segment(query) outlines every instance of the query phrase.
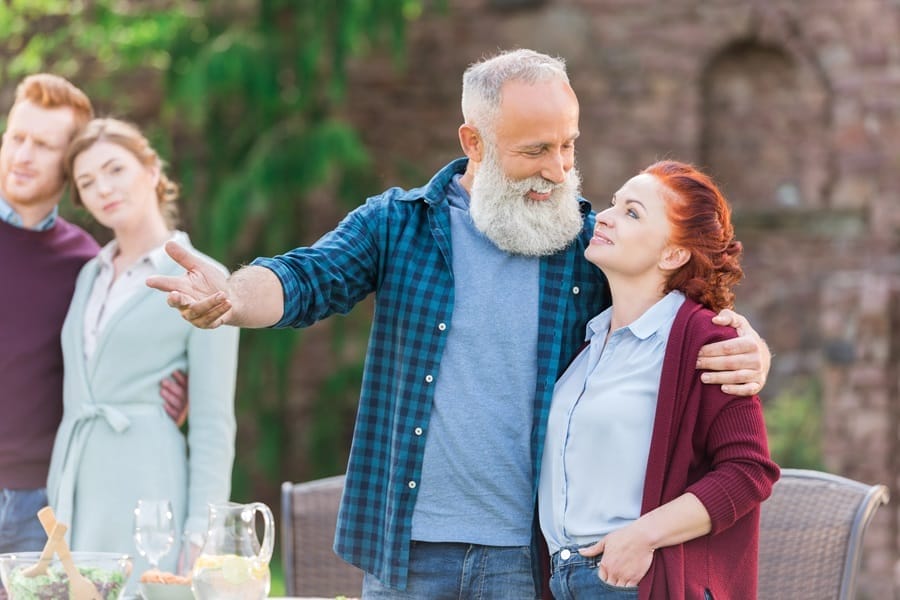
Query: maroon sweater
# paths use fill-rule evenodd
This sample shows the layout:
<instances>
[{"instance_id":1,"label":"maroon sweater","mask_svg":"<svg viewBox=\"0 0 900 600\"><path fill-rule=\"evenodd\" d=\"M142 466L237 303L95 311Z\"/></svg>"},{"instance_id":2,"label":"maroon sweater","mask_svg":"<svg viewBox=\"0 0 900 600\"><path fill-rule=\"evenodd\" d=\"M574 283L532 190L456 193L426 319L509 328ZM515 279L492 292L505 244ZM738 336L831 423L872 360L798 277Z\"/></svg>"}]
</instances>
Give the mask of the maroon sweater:
<instances>
[{"instance_id":1,"label":"maroon sweater","mask_svg":"<svg viewBox=\"0 0 900 600\"><path fill-rule=\"evenodd\" d=\"M63 368L60 343L60 333L73 292L77 275L82 266L99 251L99 247L90 234L58 217L53 227L46 231L26 230L0 221L0 360L0 488L19 489L36 489L45 487L53 441L62 415L62 390Z\"/></svg>"},{"instance_id":2,"label":"maroon sweater","mask_svg":"<svg viewBox=\"0 0 900 600\"><path fill-rule=\"evenodd\" d=\"M639 599L704 600L706 590L716 600L750 600L756 598L760 503L770 495L772 486L779 476L779 468L770 458L761 406L758 397L737 397L724 394L719 386L701 384L700 372L684 366L694 365L700 346L736 336L734 329L711 324L714 313L687 299L672 325L663 366L643 497L642 514L676 498L686 491L696 495L709 512L712 524L711 533L683 544L657 550L650 569L639 585Z\"/></svg>"}]
</instances>

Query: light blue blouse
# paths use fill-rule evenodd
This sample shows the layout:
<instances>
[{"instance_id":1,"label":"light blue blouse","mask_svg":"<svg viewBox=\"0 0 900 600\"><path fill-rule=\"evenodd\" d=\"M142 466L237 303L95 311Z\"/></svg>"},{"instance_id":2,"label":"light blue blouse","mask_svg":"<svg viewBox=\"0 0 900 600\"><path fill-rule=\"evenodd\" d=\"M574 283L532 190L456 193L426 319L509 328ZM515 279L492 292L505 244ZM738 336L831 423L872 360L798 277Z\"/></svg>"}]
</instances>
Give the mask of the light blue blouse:
<instances>
[{"instance_id":1,"label":"light blue blouse","mask_svg":"<svg viewBox=\"0 0 900 600\"><path fill-rule=\"evenodd\" d=\"M639 517L662 365L669 333L676 314L685 299L682 293L673 290L632 323L613 332L607 341L612 308L605 310L588 323L586 339L591 343L575 359L556 384L549 417L539 488L540 524L551 554L561 548L591 544L611 531L621 528Z\"/></svg>"}]
</instances>

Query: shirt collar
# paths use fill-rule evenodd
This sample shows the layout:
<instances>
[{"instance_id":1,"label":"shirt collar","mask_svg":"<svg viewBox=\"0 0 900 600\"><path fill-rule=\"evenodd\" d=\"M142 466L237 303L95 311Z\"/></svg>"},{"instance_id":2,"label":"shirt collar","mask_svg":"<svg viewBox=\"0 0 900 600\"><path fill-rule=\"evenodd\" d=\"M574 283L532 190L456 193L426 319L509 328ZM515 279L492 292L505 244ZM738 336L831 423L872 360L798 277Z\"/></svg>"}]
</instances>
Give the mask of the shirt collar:
<instances>
[{"instance_id":1,"label":"shirt collar","mask_svg":"<svg viewBox=\"0 0 900 600\"><path fill-rule=\"evenodd\" d=\"M673 290L648 309L637 319L626 327L636 337L642 340L648 338L668 323L684 301L684 294L677 290ZM585 340L589 340L595 335L605 333L609 330L613 307L609 307L588 322Z\"/></svg>"},{"instance_id":2,"label":"shirt collar","mask_svg":"<svg viewBox=\"0 0 900 600\"><path fill-rule=\"evenodd\" d=\"M8 224L25 229L22 218L2 196L0 196L0 220ZM44 231L51 228L55 223L58 216L58 206L54 206L49 214L32 228L27 228L37 231Z\"/></svg>"},{"instance_id":3,"label":"shirt collar","mask_svg":"<svg viewBox=\"0 0 900 600\"><path fill-rule=\"evenodd\" d=\"M470 196L468 191L463 186L460 181L463 175L461 174L455 174L450 182L447 193L447 198L451 206L467 211L468 211L470 202Z\"/></svg>"}]
</instances>

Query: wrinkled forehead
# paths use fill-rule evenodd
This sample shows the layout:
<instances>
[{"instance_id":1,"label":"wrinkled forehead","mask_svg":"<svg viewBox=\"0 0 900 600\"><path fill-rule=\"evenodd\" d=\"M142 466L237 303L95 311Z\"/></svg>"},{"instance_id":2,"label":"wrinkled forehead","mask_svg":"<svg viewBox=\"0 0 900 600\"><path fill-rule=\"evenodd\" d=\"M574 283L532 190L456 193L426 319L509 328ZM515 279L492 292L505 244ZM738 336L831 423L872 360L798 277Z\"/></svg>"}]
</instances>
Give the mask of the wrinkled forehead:
<instances>
[{"instance_id":1,"label":"wrinkled forehead","mask_svg":"<svg viewBox=\"0 0 900 600\"><path fill-rule=\"evenodd\" d=\"M532 83L517 81L511 81L504 84L499 109L495 123L495 133L499 136L510 136L528 138L548 142L578 137L579 109L577 98L568 83L560 80L550 80Z\"/></svg>"}]
</instances>

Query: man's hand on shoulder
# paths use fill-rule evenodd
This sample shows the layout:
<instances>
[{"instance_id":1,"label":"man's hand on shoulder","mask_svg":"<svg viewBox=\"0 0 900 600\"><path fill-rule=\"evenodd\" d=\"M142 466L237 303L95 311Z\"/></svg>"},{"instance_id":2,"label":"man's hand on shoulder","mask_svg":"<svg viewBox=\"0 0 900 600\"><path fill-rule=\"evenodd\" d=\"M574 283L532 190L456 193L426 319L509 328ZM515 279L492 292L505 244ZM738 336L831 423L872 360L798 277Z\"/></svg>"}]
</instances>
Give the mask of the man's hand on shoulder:
<instances>
[{"instance_id":1,"label":"man's hand on shoulder","mask_svg":"<svg viewBox=\"0 0 900 600\"><path fill-rule=\"evenodd\" d=\"M766 381L771 364L771 353L766 343L750 325L746 318L732 310L724 309L713 318L713 322L720 325L733 327L737 332L738 336L732 339L706 345L699 351L696 368L708 371L702 374L702 382L721 385L724 393L745 396L757 394L761 391Z\"/></svg>"}]
</instances>

